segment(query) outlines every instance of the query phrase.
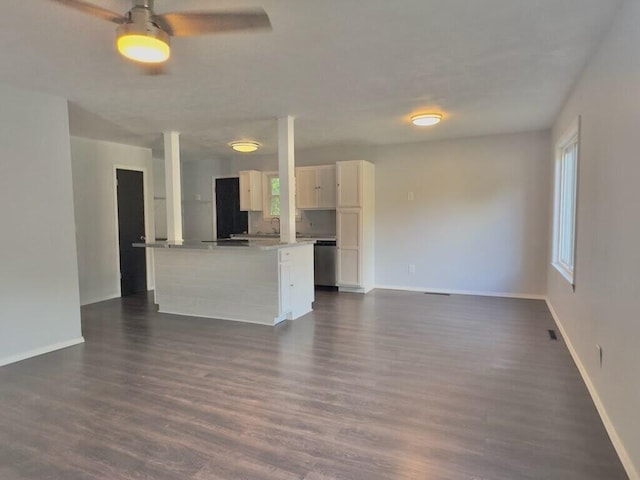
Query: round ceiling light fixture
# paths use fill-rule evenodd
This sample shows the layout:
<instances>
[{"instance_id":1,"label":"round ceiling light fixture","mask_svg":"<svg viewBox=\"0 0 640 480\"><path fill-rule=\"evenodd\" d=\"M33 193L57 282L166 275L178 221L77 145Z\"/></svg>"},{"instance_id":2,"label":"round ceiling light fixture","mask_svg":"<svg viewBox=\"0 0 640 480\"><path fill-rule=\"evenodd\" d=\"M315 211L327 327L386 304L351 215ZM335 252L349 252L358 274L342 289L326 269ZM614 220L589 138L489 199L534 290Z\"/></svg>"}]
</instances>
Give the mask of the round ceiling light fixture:
<instances>
[{"instance_id":1,"label":"round ceiling light fixture","mask_svg":"<svg viewBox=\"0 0 640 480\"><path fill-rule=\"evenodd\" d=\"M243 153L250 153L256 151L260 147L259 143L252 141L234 141L229 144L233 150Z\"/></svg>"},{"instance_id":2,"label":"round ceiling light fixture","mask_svg":"<svg viewBox=\"0 0 640 480\"><path fill-rule=\"evenodd\" d=\"M437 124L441 122L442 118L442 114L436 113L428 113L426 114L421 114L415 115L411 117L411 121L415 126L424 127L432 126Z\"/></svg>"}]
</instances>

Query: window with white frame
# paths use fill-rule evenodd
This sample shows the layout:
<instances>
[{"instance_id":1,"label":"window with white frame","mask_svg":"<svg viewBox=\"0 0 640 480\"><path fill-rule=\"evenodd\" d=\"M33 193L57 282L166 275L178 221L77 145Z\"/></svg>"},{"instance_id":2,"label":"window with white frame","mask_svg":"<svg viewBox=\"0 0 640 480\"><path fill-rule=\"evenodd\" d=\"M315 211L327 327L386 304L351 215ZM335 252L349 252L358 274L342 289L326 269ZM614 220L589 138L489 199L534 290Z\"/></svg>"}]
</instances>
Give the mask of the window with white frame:
<instances>
[{"instance_id":1,"label":"window with white frame","mask_svg":"<svg viewBox=\"0 0 640 480\"><path fill-rule=\"evenodd\" d=\"M280 183L279 174L276 172L268 172L263 175L265 180L263 189L264 193L264 200L263 217L266 218L280 217Z\"/></svg>"},{"instance_id":2,"label":"window with white frame","mask_svg":"<svg viewBox=\"0 0 640 480\"><path fill-rule=\"evenodd\" d=\"M576 218L578 175L579 141L579 118L560 139L556 148L555 181L555 199L553 252L552 265L574 286L575 255L576 245Z\"/></svg>"},{"instance_id":3,"label":"window with white frame","mask_svg":"<svg viewBox=\"0 0 640 480\"><path fill-rule=\"evenodd\" d=\"M280 217L281 211L280 180L278 172L263 172L263 219L272 219L275 217ZM295 213L296 221L301 220L302 216L302 212L296 208Z\"/></svg>"}]
</instances>

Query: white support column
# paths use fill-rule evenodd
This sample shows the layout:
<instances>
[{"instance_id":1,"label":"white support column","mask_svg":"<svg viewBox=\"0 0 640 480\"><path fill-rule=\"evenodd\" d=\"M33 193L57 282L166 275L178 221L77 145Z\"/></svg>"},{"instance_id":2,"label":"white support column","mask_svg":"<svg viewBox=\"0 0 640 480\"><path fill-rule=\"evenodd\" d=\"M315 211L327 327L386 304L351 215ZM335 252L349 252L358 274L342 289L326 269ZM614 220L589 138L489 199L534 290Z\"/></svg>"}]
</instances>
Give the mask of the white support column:
<instances>
[{"instance_id":1,"label":"white support column","mask_svg":"<svg viewBox=\"0 0 640 480\"><path fill-rule=\"evenodd\" d=\"M295 182L294 125L294 118L291 116L287 116L278 119L278 148L279 168L280 190L280 241L284 243L296 243L295 206Z\"/></svg>"},{"instance_id":2,"label":"white support column","mask_svg":"<svg viewBox=\"0 0 640 480\"><path fill-rule=\"evenodd\" d=\"M166 192L167 224L167 240L170 242L183 242L182 217L181 190L181 173L180 158L179 133L174 131L164 133L165 174Z\"/></svg>"}]
</instances>

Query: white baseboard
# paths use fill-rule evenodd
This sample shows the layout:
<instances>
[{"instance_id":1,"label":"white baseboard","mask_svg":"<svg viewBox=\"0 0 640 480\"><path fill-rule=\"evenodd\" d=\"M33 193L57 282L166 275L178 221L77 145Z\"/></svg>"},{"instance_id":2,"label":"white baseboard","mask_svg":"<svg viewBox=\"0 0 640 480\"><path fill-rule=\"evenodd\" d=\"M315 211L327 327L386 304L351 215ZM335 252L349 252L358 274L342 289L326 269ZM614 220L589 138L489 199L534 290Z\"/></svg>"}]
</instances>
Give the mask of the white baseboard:
<instances>
[{"instance_id":1,"label":"white baseboard","mask_svg":"<svg viewBox=\"0 0 640 480\"><path fill-rule=\"evenodd\" d=\"M582 362L556 312L547 297L546 303L558 328L562 335L570 353L590 394L615 449L630 479L631 480L640 480L640 475L619 436L613 424L610 419L594 385L589 376L587 371Z\"/></svg>"},{"instance_id":2,"label":"white baseboard","mask_svg":"<svg viewBox=\"0 0 640 480\"><path fill-rule=\"evenodd\" d=\"M249 320L242 318L219 315L214 317L202 314L191 312L187 313L164 308L160 305L158 307L158 313L180 316L193 317L216 321L220 320L246 323L251 324L268 326L272 326L284 320L287 320L286 314L281 316L275 317L274 320L267 321Z\"/></svg>"},{"instance_id":3,"label":"white baseboard","mask_svg":"<svg viewBox=\"0 0 640 480\"><path fill-rule=\"evenodd\" d=\"M338 289L339 292L350 293L364 294L368 293L362 288L360 287L355 287L339 286Z\"/></svg>"},{"instance_id":4,"label":"white baseboard","mask_svg":"<svg viewBox=\"0 0 640 480\"><path fill-rule=\"evenodd\" d=\"M79 337L68 341L61 342L35 349L5 358L0 358L0 367L23 360L55 351L83 343L85 341L83 337Z\"/></svg>"},{"instance_id":5,"label":"white baseboard","mask_svg":"<svg viewBox=\"0 0 640 480\"><path fill-rule=\"evenodd\" d=\"M81 306L86 306L91 304L98 303L103 301L110 300L117 298L121 298L121 296L118 292L117 294L111 294L106 296L94 297L87 300L82 300L81 302Z\"/></svg>"},{"instance_id":6,"label":"white baseboard","mask_svg":"<svg viewBox=\"0 0 640 480\"><path fill-rule=\"evenodd\" d=\"M449 289L400 286L378 285L374 288L381 289L403 291L418 292L459 295L482 296L523 299L546 300L544 295L536 294L514 293L486 291L453 290Z\"/></svg>"}]
</instances>

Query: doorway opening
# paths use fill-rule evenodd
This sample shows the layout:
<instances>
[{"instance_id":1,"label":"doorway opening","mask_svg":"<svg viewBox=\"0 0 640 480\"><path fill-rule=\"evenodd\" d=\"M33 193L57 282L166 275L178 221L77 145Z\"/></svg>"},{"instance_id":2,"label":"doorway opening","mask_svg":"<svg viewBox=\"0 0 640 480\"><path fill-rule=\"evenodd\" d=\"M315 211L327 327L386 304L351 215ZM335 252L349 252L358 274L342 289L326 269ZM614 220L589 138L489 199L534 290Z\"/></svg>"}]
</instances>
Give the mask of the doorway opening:
<instances>
[{"instance_id":1,"label":"doorway opening","mask_svg":"<svg viewBox=\"0 0 640 480\"><path fill-rule=\"evenodd\" d=\"M214 226L215 224L216 239L222 239L229 238L233 234L240 234L248 232L248 212L244 211L240 211L240 190L238 177L232 177L228 178L214 178L215 217Z\"/></svg>"},{"instance_id":2,"label":"doorway opening","mask_svg":"<svg viewBox=\"0 0 640 480\"><path fill-rule=\"evenodd\" d=\"M146 249L133 247L132 243L145 242L144 175L143 171L116 168L118 241L119 251L121 296L127 296L147 291Z\"/></svg>"}]
</instances>

